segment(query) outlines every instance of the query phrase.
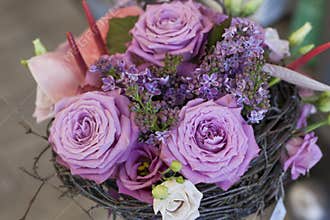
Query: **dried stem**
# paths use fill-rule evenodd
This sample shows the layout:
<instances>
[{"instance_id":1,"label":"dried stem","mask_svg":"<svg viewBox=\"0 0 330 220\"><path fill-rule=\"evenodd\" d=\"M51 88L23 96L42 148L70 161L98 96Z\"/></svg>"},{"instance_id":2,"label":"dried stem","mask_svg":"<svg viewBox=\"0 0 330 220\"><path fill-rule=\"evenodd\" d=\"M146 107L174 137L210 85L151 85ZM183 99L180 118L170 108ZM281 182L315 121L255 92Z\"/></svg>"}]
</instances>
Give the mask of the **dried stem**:
<instances>
[{"instance_id":1,"label":"dried stem","mask_svg":"<svg viewBox=\"0 0 330 220\"><path fill-rule=\"evenodd\" d=\"M21 220L26 220L27 217L36 199L40 193L46 182L47 181L43 181L38 188L34 195L30 201L28 205L28 207L24 214L22 218L18 219Z\"/></svg>"}]
</instances>

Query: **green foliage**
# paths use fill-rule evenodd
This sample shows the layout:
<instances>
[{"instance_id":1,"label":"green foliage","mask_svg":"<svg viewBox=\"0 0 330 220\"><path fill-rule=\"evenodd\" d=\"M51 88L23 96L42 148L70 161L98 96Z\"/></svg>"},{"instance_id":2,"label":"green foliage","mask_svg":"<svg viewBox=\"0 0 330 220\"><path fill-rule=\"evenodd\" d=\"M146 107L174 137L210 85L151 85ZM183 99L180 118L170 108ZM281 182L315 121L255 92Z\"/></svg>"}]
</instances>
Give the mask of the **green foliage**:
<instances>
[{"instance_id":1,"label":"green foliage","mask_svg":"<svg viewBox=\"0 0 330 220\"><path fill-rule=\"evenodd\" d=\"M259 8L262 5L263 1L264 0L224 0L224 6L227 14L236 17L247 17L253 15Z\"/></svg>"},{"instance_id":2,"label":"green foliage","mask_svg":"<svg viewBox=\"0 0 330 220\"><path fill-rule=\"evenodd\" d=\"M178 66L182 63L183 59L183 57L179 55L174 55L166 54L164 61L164 66L162 67L154 66L150 68L153 73L157 76L159 77L163 77L167 76L176 75Z\"/></svg>"},{"instance_id":3,"label":"green foliage","mask_svg":"<svg viewBox=\"0 0 330 220\"><path fill-rule=\"evenodd\" d=\"M246 17L253 15L260 7L262 5L263 1L264 0L251 0L245 4L242 9L241 16Z\"/></svg>"},{"instance_id":4,"label":"green foliage","mask_svg":"<svg viewBox=\"0 0 330 220\"><path fill-rule=\"evenodd\" d=\"M227 19L220 24L219 25L215 25L209 34L208 39L207 47L210 51L213 47L215 47L217 42L222 40L223 38L222 36L226 29L230 27L232 21L232 17L228 17Z\"/></svg>"},{"instance_id":5,"label":"green foliage","mask_svg":"<svg viewBox=\"0 0 330 220\"><path fill-rule=\"evenodd\" d=\"M126 47L127 43L131 41L132 37L129 32L134 26L138 19L138 16L127 16L129 17L121 18L114 18L110 19L109 24L109 31L107 37L107 46L109 50L110 54L120 53L124 53L126 51Z\"/></svg>"}]
</instances>

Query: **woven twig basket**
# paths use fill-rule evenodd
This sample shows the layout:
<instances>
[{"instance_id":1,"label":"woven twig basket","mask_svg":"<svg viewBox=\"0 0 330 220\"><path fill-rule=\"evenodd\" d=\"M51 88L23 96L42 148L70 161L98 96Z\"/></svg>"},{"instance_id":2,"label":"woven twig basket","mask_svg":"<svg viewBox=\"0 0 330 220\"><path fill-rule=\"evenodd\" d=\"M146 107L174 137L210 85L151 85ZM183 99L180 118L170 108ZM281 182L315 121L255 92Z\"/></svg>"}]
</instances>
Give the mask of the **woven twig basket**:
<instances>
[{"instance_id":1,"label":"woven twig basket","mask_svg":"<svg viewBox=\"0 0 330 220\"><path fill-rule=\"evenodd\" d=\"M256 212L260 212L273 203L282 194L285 175L281 167L280 161L280 157L283 145L290 137L295 127L299 113L300 98L298 96L296 87L283 82L271 88L271 109L265 120L260 124L254 126L255 133L257 141L262 150L258 158L253 161L248 172L244 175L238 183L228 191L224 191L214 185L206 184L201 184L197 185L198 189L204 194L199 211L201 215L199 219L207 220L236 219L240 219ZM69 192L76 194L81 194L96 202L98 206L108 209L113 216L120 215L129 220L148 219L159 219L161 216L155 216L151 205L143 203L131 197L117 194L118 189L114 181L110 180L99 186L95 183L81 178L77 176L72 176L66 168L54 162L55 168L60 179Z\"/></svg>"}]
</instances>

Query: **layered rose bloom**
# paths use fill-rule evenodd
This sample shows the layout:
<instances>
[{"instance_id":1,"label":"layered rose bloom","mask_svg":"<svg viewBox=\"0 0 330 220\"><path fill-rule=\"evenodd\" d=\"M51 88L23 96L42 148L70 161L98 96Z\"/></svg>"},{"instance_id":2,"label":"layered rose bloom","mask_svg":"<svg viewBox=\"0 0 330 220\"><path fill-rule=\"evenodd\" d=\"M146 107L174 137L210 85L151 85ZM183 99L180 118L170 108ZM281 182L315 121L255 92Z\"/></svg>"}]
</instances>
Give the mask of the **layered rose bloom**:
<instances>
[{"instance_id":1,"label":"layered rose bloom","mask_svg":"<svg viewBox=\"0 0 330 220\"><path fill-rule=\"evenodd\" d=\"M57 153L59 162L68 167L73 175L78 175L84 178L92 180L98 183L102 183L114 174L118 164L127 160L131 149L137 140L138 136L138 131L133 118L129 110L129 100L125 97L119 94L119 90L109 93L91 92L78 96L64 99L55 105L55 112L56 116L51 128L49 140L53 147L53 150Z\"/></svg>"},{"instance_id":2,"label":"layered rose bloom","mask_svg":"<svg viewBox=\"0 0 330 220\"><path fill-rule=\"evenodd\" d=\"M294 180L298 179L300 175L305 175L313 167L317 164L322 157L322 153L317 143L318 138L316 137L314 131L303 136L291 138L285 145L285 149L282 155L283 167L284 171L288 171L291 167L291 178ZM302 106L300 116L297 122L296 129L302 129L308 126L307 120L310 115L316 112L315 106L310 104L306 104Z\"/></svg>"},{"instance_id":3,"label":"layered rose bloom","mask_svg":"<svg viewBox=\"0 0 330 220\"><path fill-rule=\"evenodd\" d=\"M120 166L118 170L117 184L119 189L119 193L127 194L141 201L146 202L152 204L153 198L151 192L152 185L159 181L161 178L161 174L166 168L164 163L160 160L159 156L160 154L159 149L154 146L143 144L138 144L131 152L129 158L122 164Z\"/></svg>"},{"instance_id":4,"label":"layered rose bloom","mask_svg":"<svg viewBox=\"0 0 330 220\"><path fill-rule=\"evenodd\" d=\"M201 99L196 99L189 102L180 112L179 117L178 126L170 132L170 136L165 140L162 146L161 158L170 166L173 160L177 160L181 162L183 166L181 172L185 177L195 184L202 183L215 183L224 190L226 190L236 183L247 170L251 161L258 156L259 148L255 140L254 132L252 126L248 125L241 115L241 108L236 107L236 102L229 94L215 101L209 101L205 102Z\"/></svg>"},{"instance_id":5,"label":"layered rose bloom","mask_svg":"<svg viewBox=\"0 0 330 220\"><path fill-rule=\"evenodd\" d=\"M133 40L128 49L129 52L147 61L157 65L162 65L166 54L179 55L183 56L184 60L188 60L198 54L204 42L206 34L210 31L213 25L208 16L202 15L203 9L201 5L190 0L188 1L177 1L170 3L166 3L159 5L148 5L145 13L140 16L139 20L131 32L133 36Z\"/></svg>"},{"instance_id":6,"label":"layered rose bloom","mask_svg":"<svg viewBox=\"0 0 330 220\"><path fill-rule=\"evenodd\" d=\"M85 80L85 75L80 71L72 53L67 43L64 43L54 51L38 56L33 57L27 61L31 73L38 85L37 89L36 106L33 116L36 118L37 122L41 122L54 116L54 105L63 98L78 95L80 87L91 82L90 79ZM79 49L87 65L91 65L102 55L98 50L96 43L92 37L91 29L87 29L80 37L76 39ZM101 32L102 38L105 40L109 29L109 20L114 17L119 18L130 16L137 16L142 13L142 9L133 5L132 7L122 8L115 11L110 11L96 23Z\"/></svg>"},{"instance_id":7,"label":"layered rose bloom","mask_svg":"<svg viewBox=\"0 0 330 220\"><path fill-rule=\"evenodd\" d=\"M318 139L313 133L309 133L303 137L298 137L290 139L287 143L285 147L286 151L285 157L284 170L286 171L291 167L291 179L296 180L301 175L305 175L311 168L317 164L322 157L322 153L318 145L316 144Z\"/></svg>"}]
</instances>

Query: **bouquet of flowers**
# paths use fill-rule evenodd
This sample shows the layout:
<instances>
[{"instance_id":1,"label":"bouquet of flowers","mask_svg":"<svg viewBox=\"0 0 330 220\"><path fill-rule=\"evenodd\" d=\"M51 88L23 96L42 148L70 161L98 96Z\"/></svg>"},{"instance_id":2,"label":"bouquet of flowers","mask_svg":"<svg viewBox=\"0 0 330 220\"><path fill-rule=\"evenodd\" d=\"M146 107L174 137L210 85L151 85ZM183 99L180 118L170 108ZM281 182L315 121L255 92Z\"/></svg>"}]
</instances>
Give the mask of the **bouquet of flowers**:
<instances>
[{"instance_id":1,"label":"bouquet of flowers","mask_svg":"<svg viewBox=\"0 0 330 220\"><path fill-rule=\"evenodd\" d=\"M51 119L48 134L48 140L52 150L57 175L70 192L84 195L114 214L119 214L128 219L158 219L161 215L163 220L222 219L238 219L264 209L282 196L282 183L290 177L294 180L308 172L322 157L314 130L321 126L330 124L330 117L326 116L323 121L307 124L308 117L317 111L330 112L330 87L298 72L299 68L309 60L330 47L330 42L314 49L312 45L299 46L310 29L308 23L291 35L289 40L282 40L274 28L265 28L248 18L260 5L261 1L252 0L239 3L235 1L187 1L144 2L145 9L137 5L122 7L110 12L98 21L95 21L85 0L83 4L90 28L78 38L67 32L67 41L52 52L48 52L38 39L34 43L37 56L25 61L38 85L35 115L38 122ZM298 46L302 56L296 59L290 55L291 49Z\"/></svg>"}]
</instances>

